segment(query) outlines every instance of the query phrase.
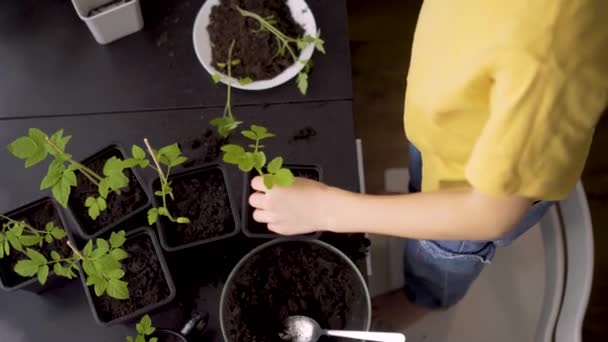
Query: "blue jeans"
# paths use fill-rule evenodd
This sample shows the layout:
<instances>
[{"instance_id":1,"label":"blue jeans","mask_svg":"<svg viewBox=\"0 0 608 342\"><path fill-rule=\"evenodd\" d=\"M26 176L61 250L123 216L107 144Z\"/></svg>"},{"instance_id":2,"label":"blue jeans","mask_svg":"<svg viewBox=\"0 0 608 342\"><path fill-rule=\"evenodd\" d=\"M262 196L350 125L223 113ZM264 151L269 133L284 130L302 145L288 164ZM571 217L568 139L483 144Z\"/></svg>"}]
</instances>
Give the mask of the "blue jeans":
<instances>
[{"instance_id":1,"label":"blue jeans","mask_svg":"<svg viewBox=\"0 0 608 342\"><path fill-rule=\"evenodd\" d=\"M497 246L507 246L539 221L554 202L537 202L531 206L527 214L513 230L502 239L494 241L465 241L443 240L407 240L404 255L405 292L410 301L417 305L432 309L442 309L447 308L455 304L464 297L470 286L480 273L485 265L491 262ZM420 192L422 177L422 156L416 147L411 144L409 149L410 155L410 181L409 188L410 192Z\"/></svg>"}]
</instances>

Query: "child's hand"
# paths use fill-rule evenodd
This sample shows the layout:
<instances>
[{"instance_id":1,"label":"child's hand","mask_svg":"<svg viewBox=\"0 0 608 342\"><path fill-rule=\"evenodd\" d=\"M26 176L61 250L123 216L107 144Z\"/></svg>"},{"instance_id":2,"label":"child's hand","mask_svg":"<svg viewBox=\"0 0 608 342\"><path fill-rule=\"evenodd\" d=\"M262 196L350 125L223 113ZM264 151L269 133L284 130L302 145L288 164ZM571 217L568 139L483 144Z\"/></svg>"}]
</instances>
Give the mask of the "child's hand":
<instances>
[{"instance_id":1,"label":"child's hand","mask_svg":"<svg viewBox=\"0 0 608 342\"><path fill-rule=\"evenodd\" d=\"M329 187L322 183L302 178L296 178L294 183L288 187L275 186L271 189L267 189L263 182L262 177L258 176L253 179L251 183L252 188L257 191L250 196L249 203L256 209L253 214L253 218L259 222L268 224L269 230L282 235L290 235L305 234L327 229L328 219L326 202L327 204L329 192Z\"/></svg>"}]
</instances>

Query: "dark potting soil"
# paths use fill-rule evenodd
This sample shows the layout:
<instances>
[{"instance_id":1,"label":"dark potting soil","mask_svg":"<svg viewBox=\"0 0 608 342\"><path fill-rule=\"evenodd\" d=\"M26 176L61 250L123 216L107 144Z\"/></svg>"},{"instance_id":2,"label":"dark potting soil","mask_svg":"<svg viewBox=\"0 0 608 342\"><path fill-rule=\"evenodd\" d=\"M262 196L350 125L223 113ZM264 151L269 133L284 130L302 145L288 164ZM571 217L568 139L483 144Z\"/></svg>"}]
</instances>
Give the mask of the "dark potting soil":
<instances>
[{"instance_id":1,"label":"dark potting soil","mask_svg":"<svg viewBox=\"0 0 608 342\"><path fill-rule=\"evenodd\" d=\"M126 274L123 280L128 283L129 297L127 300L118 300L105 296L97 297L94 293L92 288L88 288L91 292L92 298L100 319L105 322L127 315L146 306L157 303L167 298L170 294L170 290L165 278L162 268L152 241L149 235L142 234L126 240L123 249L128 253L129 257L123 261L123 266Z\"/></svg>"},{"instance_id":2,"label":"dark potting soil","mask_svg":"<svg viewBox=\"0 0 608 342\"><path fill-rule=\"evenodd\" d=\"M217 161L221 154L221 148L225 143L226 139L217 136L212 129L208 129L199 136L192 138L181 146L185 154L188 155L188 161L182 165L185 169L196 165Z\"/></svg>"},{"instance_id":3,"label":"dark potting soil","mask_svg":"<svg viewBox=\"0 0 608 342\"><path fill-rule=\"evenodd\" d=\"M87 17L91 17L103 12L119 6L126 3L127 3L133 0L114 0L102 5L95 8L94 8L88 12Z\"/></svg>"},{"instance_id":4,"label":"dark potting soil","mask_svg":"<svg viewBox=\"0 0 608 342\"><path fill-rule=\"evenodd\" d=\"M252 233L259 234L275 234L267 229L267 224L257 222L253 218L253 214L254 208L248 205L247 220L247 230ZM318 171L314 169L310 168L290 168L295 177L302 177L318 181L320 180L320 176ZM249 178L249 184L251 180L253 175L253 174ZM251 193L250 183L248 186Z\"/></svg>"},{"instance_id":5,"label":"dark potting soil","mask_svg":"<svg viewBox=\"0 0 608 342\"><path fill-rule=\"evenodd\" d=\"M47 200L18 214L10 217L15 220L24 220L33 227L37 229L43 230L48 222L52 222L57 226L63 228L58 211L51 200ZM0 276L4 285L8 287L13 287L29 279L21 276L12 271L17 261L28 258L24 254L11 249L11 253L0 260ZM70 257L71 251L67 244L67 237L61 241L56 240L49 244L45 242L41 247L32 247L41 253L50 260L50 252L54 250L59 253L62 257ZM0 220L0 224L7 222L4 220Z\"/></svg>"},{"instance_id":6,"label":"dark potting soil","mask_svg":"<svg viewBox=\"0 0 608 342\"><path fill-rule=\"evenodd\" d=\"M212 8L208 30L212 46L212 62L214 66L218 63L225 63L228 59L228 53L231 42L235 42L232 55L233 60L238 59L242 62L232 68L232 75L238 78L249 77L254 80L271 79L295 62L287 51L282 55L278 54L278 42L270 32L252 32L258 30L259 26L256 20L244 17L237 11L237 7L253 12L264 18L271 17L278 22L274 26L289 37L301 37L304 33L303 28L295 22L286 3L286 0L221 0L219 5ZM298 57L299 55L296 45L291 44Z\"/></svg>"},{"instance_id":7,"label":"dark potting soil","mask_svg":"<svg viewBox=\"0 0 608 342\"><path fill-rule=\"evenodd\" d=\"M172 179L172 184L174 199L168 201L167 206L171 214L175 217L188 217L192 223L186 224L178 224L162 218L162 224L167 243L171 246L178 246L198 241L212 238L228 234L235 230L235 223L223 174L219 168L211 168L204 170L183 175ZM155 184L155 189L159 188L159 184Z\"/></svg>"},{"instance_id":8,"label":"dark potting soil","mask_svg":"<svg viewBox=\"0 0 608 342\"><path fill-rule=\"evenodd\" d=\"M358 308L363 296L363 290L356 287L361 283L357 276L339 256L318 245L300 241L293 241L278 244L265 249L255 255L242 265L239 273L235 275L225 298L224 324L229 338L227 342L281 342L279 335L284 329L282 322L290 315L305 315L315 319L323 328L334 329L355 328L348 323L365 315ZM322 337L319 341L334 341L334 338Z\"/></svg>"},{"instance_id":9,"label":"dark potting soil","mask_svg":"<svg viewBox=\"0 0 608 342\"><path fill-rule=\"evenodd\" d=\"M86 198L90 196L98 197L98 187L81 173L77 171L77 180L78 186L72 189L71 195L68 203L79 222L83 231L89 234L93 234L126 216L145 205L148 199L144 190L131 170L128 169L124 171L129 179L129 186L120 190L120 195L113 192L108 195L107 201L107 209L101 212L99 217L94 220L88 215L88 209L85 205ZM112 157L124 158L119 149L109 149L95 159L83 164L100 175L103 175L103 168L106 161Z\"/></svg>"}]
</instances>

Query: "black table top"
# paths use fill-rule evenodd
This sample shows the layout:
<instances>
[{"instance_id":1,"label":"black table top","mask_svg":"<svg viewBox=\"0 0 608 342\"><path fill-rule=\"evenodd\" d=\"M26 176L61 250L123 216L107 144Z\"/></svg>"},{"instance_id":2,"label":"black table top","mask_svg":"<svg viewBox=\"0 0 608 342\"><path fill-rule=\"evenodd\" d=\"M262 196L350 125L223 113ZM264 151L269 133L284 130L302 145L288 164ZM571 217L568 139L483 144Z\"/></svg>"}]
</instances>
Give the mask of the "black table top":
<instances>
[{"instance_id":1,"label":"black table top","mask_svg":"<svg viewBox=\"0 0 608 342\"><path fill-rule=\"evenodd\" d=\"M70 0L22 0L0 2L0 117L18 117L135 111L161 109L221 106L224 101L224 87L214 85L195 55L192 40L192 30L195 18L204 0L141 0L144 23L144 30L105 46L97 44L86 26L77 16ZM352 94L345 0L308 0L326 44L327 55L314 54L315 67L310 78L309 94L305 97L300 95L293 80L275 89L257 92L244 92L235 97L236 104L257 104L352 99Z\"/></svg>"}]
</instances>

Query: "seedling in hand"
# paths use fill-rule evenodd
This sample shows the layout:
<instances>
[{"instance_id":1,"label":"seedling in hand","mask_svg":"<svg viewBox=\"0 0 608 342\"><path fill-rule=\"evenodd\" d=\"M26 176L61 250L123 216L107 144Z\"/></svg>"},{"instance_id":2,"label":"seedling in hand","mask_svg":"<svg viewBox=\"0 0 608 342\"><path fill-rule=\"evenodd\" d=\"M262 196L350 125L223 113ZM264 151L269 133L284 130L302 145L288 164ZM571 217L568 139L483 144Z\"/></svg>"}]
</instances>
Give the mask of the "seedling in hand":
<instances>
[{"instance_id":1,"label":"seedling in hand","mask_svg":"<svg viewBox=\"0 0 608 342\"><path fill-rule=\"evenodd\" d=\"M107 160L104 166L102 176L73 159L71 154L66 152L66 146L72 136L63 136L63 128L49 137L46 133L36 128L30 128L27 136L20 137L8 145L8 150L18 158L25 160L25 167L29 168L45 160L49 155L54 158L50 164L46 176L41 180L40 190L51 188L54 198L66 209L72 186L77 186L76 170L84 175L87 179L98 187L98 196L88 197L85 202L90 217L95 220L102 211L106 209L106 199L110 192L120 193L120 189L128 186L129 180L123 171L130 166L116 156Z\"/></svg>"},{"instance_id":2,"label":"seedling in hand","mask_svg":"<svg viewBox=\"0 0 608 342\"><path fill-rule=\"evenodd\" d=\"M309 44L314 44L316 50L317 50L325 55L324 41L320 36L320 30L315 37L310 35L306 35L302 37L290 37L281 32L276 26L276 20L272 17L268 17L264 18L257 14L243 9L237 6L237 9L241 15L256 20L259 24L259 28L254 32L268 32L274 36L278 45L278 50L277 54L283 56L287 51L295 63L303 63L305 66L296 78L296 83L298 88L302 95L306 95L308 87L308 76L312 65L309 60L300 60L292 44L297 48L298 52L304 50Z\"/></svg>"},{"instance_id":3,"label":"seedling in hand","mask_svg":"<svg viewBox=\"0 0 608 342\"><path fill-rule=\"evenodd\" d=\"M53 221L47 223L44 230L37 229L23 220L14 220L7 216L0 214L0 218L6 221L2 225L0 232L0 260L6 255L10 255L12 249L19 252L23 252L24 248L37 246L41 247L44 242L51 243L56 240L60 240L64 239L66 235L64 230L56 225Z\"/></svg>"},{"instance_id":4,"label":"seedling in hand","mask_svg":"<svg viewBox=\"0 0 608 342\"><path fill-rule=\"evenodd\" d=\"M254 169L263 177L264 183L269 189L276 185L284 187L291 185L294 181L294 177L292 173L289 169L283 167L283 158L279 156L274 158L267 164L267 158L263 150L264 146L260 143L267 138L274 137L274 134L270 133L265 127L255 125L251 125L250 130L244 130L240 133L245 137L253 142L248 145L249 151L241 146L234 144L223 145L220 149L224 152L223 159L226 163L236 165L243 172L249 172Z\"/></svg>"},{"instance_id":5,"label":"seedling in hand","mask_svg":"<svg viewBox=\"0 0 608 342\"><path fill-rule=\"evenodd\" d=\"M151 318L147 315L144 315L136 325L136 329L137 335L134 337L129 336L125 338L127 342L157 342L158 340L155 336L148 339L147 338L153 334L157 330L152 324Z\"/></svg>"},{"instance_id":6,"label":"seedling in hand","mask_svg":"<svg viewBox=\"0 0 608 342\"><path fill-rule=\"evenodd\" d=\"M98 297L105 293L110 297L121 300L129 298L128 283L121 279L125 276L121 261L128 257L127 253L121 248L126 240L124 231L111 233L110 240L96 239L94 247L92 239L88 241L81 252L70 242L66 242L73 251L73 256L63 258L55 251L51 251L51 260L47 259L44 255L30 248L26 248L25 253L28 258L17 262L14 269L16 273L24 277L30 277L37 276L39 282L44 285L47 280L51 267L56 275L70 279L76 278L77 265L78 261L82 261L82 267L87 277L86 286L94 286L94 292Z\"/></svg>"},{"instance_id":7,"label":"seedling in hand","mask_svg":"<svg viewBox=\"0 0 608 342\"><path fill-rule=\"evenodd\" d=\"M215 126L219 134L223 137L228 137L233 130L236 129L241 122L235 119L232 111L231 98L232 88L230 82L226 82L227 90L226 101L222 117L215 118L210 121L211 125ZM218 68L226 70L228 78L232 78L232 67L240 64L240 60L236 59L232 60L232 53L235 43L234 39L229 47L228 56L228 61L216 64ZM212 76L214 82L218 83L222 77L217 73ZM244 78L238 81L242 84L247 84L253 81L249 78Z\"/></svg>"}]
</instances>

